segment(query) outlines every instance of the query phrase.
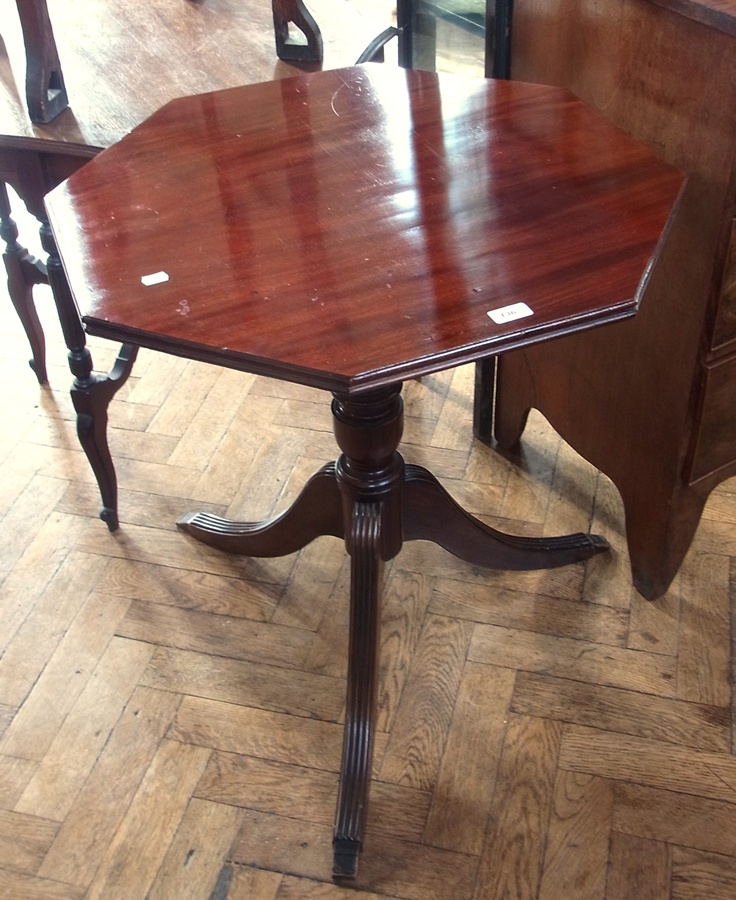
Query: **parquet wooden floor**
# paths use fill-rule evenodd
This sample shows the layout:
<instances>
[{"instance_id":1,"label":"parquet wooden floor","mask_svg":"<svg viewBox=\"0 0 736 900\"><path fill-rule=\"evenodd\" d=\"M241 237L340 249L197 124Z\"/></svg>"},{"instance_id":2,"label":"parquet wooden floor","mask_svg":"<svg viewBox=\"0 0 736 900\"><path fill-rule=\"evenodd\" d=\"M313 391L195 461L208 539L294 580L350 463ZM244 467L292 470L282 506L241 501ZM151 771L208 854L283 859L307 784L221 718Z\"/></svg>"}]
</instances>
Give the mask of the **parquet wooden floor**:
<instances>
[{"instance_id":1,"label":"parquet wooden floor","mask_svg":"<svg viewBox=\"0 0 736 900\"><path fill-rule=\"evenodd\" d=\"M378 733L367 845L355 889L332 886L330 848L345 689L348 567L341 542L323 537L299 554L276 560L231 559L183 536L173 523L192 508L255 519L284 507L316 467L335 456L327 398L318 392L145 352L111 409L111 441L121 484L121 530L112 536L97 518L97 489L75 435L66 356L49 295L43 287L36 292L48 340L50 386L40 389L27 366L28 345L5 294L0 295L2 418L0 441L0 899L226 900L502 900L732 900L736 895L736 769L731 689L732 573L736 556L736 481L725 482L712 496L691 551L672 590L654 605L631 590L619 499L610 482L572 452L538 415L529 423L520 460L510 461L471 439L472 371L463 368L407 385L406 458L429 466L469 510L505 530L534 534L593 529L610 539L612 554L567 569L524 574L476 571L434 546L410 543L387 568ZM110 367L115 347L92 341L97 368Z\"/></svg>"}]
</instances>

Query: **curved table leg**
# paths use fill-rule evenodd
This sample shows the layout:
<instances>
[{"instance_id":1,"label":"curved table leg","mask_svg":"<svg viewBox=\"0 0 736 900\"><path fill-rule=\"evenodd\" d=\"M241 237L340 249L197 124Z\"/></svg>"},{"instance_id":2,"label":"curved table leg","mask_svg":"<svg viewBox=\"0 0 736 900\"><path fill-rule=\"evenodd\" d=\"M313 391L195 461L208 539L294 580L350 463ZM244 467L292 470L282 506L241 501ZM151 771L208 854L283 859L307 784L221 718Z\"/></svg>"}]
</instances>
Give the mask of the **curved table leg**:
<instances>
[{"instance_id":1,"label":"curved table leg","mask_svg":"<svg viewBox=\"0 0 736 900\"><path fill-rule=\"evenodd\" d=\"M321 62L323 58L323 42L319 27L314 19L301 0L272 0L272 6L277 57L283 61ZM289 30L290 23L296 26L304 35L306 39L306 44L297 42L290 37Z\"/></svg>"},{"instance_id":2,"label":"curved table leg","mask_svg":"<svg viewBox=\"0 0 736 900\"><path fill-rule=\"evenodd\" d=\"M342 498L337 485L334 462L324 466L312 476L292 506L284 513L269 521L257 523L236 522L204 513L187 514L178 520L178 527L198 540L226 552L249 556L268 557L285 555L299 550L321 534L344 538L342 503Z\"/></svg>"},{"instance_id":3,"label":"curved table leg","mask_svg":"<svg viewBox=\"0 0 736 900\"><path fill-rule=\"evenodd\" d=\"M440 545L457 557L474 565L501 570L527 570L559 567L589 558L608 549L608 541L597 535L580 533L559 537L535 538L507 535L484 524L468 513L455 501L431 473L419 466L407 465L403 507L403 540L428 540Z\"/></svg>"},{"instance_id":4,"label":"curved table leg","mask_svg":"<svg viewBox=\"0 0 736 900\"><path fill-rule=\"evenodd\" d=\"M101 517L111 532L119 527L117 500L117 479L107 440L107 410L112 399L128 378L132 370L138 351L136 346L125 344L121 346L116 362L108 375L94 374L91 354L86 345L86 336L62 266L49 224L46 220L41 226L41 242L48 255L47 272L68 352L69 366L74 378L70 394L77 414L77 430L80 441L96 477L102 498Z\"/></svg>"},{"instance_id":5,"label":"curved table leg","mask_svg":"<svg viewBox=\"0 0 736 900\"><path fill-rule=\"evenodd\" d=\"M119 528L117 494L117 479L107 439L108 408L112 399L128 378L132 370L137 354L138 348L132 345L122 345L115 364L109 374L101 375L91 374L85 379L76 378L70 391L77 418L77 431L79 439L95 475L101 493L102 503L100 517L112 532Z\"/></svg>"},{"instance_id":6,"label":"curved table leg","mask_svg":"<svg viewBox=\"0 0 736 900\"><path fill-rule=\"evenodd\" d=\"M337 879L356 877L366 818L373 751L373 731L376 702L381 593L383 568L381 553L381 537L382 503L357 502L354 507L351 529L352 554L351 563L350 630L346 717L333 844L334 857L333 876Z\"/></svg>"},{"instance_id":7,"label":"curved table leg","mask_svg":"<svg viewBox=\"0 0 736 900\"><path fill-rule=\"evenodd\" d=\"M29 364L40 384L47 384L47 377L45 347L45 336L35 307L32 290L33 285L47 282L46 268L42 262L36 259L18 242L18 228L11 216L10 204L5 184L0 181L0 236L6 245L3 257L7 275L8 293L27 336L31 347L32 357Z\"/></svg>"}]
</instances>

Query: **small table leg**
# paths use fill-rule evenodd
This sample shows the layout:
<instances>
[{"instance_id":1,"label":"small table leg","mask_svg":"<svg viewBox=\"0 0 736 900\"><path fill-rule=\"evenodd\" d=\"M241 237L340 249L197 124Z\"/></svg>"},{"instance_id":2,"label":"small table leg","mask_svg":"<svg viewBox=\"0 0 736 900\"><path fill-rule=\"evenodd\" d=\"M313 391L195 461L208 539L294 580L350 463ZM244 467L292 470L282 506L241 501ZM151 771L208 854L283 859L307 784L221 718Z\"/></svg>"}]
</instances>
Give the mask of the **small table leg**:
<instances>
[{"instance_id":1,"label":"small table leg","mask_svg":"<svg viewBox=\"0 0 736 900\"><path fill-rule=\"evenodd\" d=\"M3 254L3 258L7 274L8 293L28 338L33 356L29 363L40 384L47 384L47 376L45 350L45 336L35 307L32 290L34 285L47 283L46 266L30 254L18 241L18 229L11 215L10 204L5 184L0 181L0 238L7 244Z\"/></svg>"},{"instance_id":2,"label":"small table leg","mask_svg":"<svg viewBox=\"0 0 736 900\"><path fill-rule=\"evenodd\" d=\"M51 121L69 105L51 23L48 12L46 0L16 0L23 34L27 62L26 79L26 92L29 115L34 123L45 124Z\"/></svg>"},{"instance_id":3,"label":"small table leg","mask_svg":"<svg viewBox=\"0 0 736 900\"><path fill-rule=\"evenodd\" d=\"M117 478L107 439L108 407L113 397L130 376L139 349L132 345L122 345L111 373L98 374L93 371L92 356L86 344L86 336L65 276L49 224L44 222L41 229L41 243L48 255L47 273L68 352L69 367L74 377L71 394L77 417L77 433L97 480L102 500L101 518L112 532L118 528Z\"/></svg>"},{"instance_id":4,"label":"small table leg","mask_svg":"<svg viewBox=\"0 0 736 900\"><path fill-rule=\"evenodd\" d=\"M272 6L277 57L285 61L313 62L317 63L323 60L323 44L321 32L317 23L301 0L272 0ZM296 42L290 34L289 28L290 24L294 25L305 35L306 43Z\"/></svg>"},{"instance_id":5,"label":"small table leg","mask_svg":"<svg viewBox=\"0 0 736 900\"><path fill-rule=\"evenodd\" d=\"M333 843L335 879L349 879L356 876L366 821L372 757L375 714L383 563L398 555L404 540L431 540L472 564L493 568L523 570L554 567L586 559L609 548L605 540L594 535L578 534L554 538L526 538L506 535L487 526L463 510L425 468L407 465L397 450L404 425L400 384L353 396L335 395L332 405L335 438L342 452L336 463L325 466L314 475L289 511L264 523L239 523L203 514L190 514L179 520L179 526L190 535L224 551L254 556L276 556L296 551L321 534L343 537L351 560L350 629L346 719Z\"/></svg>"}]
</instances>

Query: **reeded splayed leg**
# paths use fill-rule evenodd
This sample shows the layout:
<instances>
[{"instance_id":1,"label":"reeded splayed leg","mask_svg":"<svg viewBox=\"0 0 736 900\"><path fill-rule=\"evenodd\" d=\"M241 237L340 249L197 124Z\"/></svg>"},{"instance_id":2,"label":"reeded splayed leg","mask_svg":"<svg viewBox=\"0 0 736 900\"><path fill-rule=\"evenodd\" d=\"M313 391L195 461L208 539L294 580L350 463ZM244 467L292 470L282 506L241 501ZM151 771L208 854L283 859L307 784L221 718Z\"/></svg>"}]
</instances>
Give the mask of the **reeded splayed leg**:
<instances>
[{"instance_id":1,"label":"reeded splayed leg","mask_svg":"<svg viewBox=\"0 0 736 900\"><path fill-rule=\"evenodd\" d=\"M107 411L111 400L129 377L139 349L132 345L122 345L115 364L109 374L94 374L91 354L86 345L86 336L61 265L50 227L46 221L41 228L42 245L48 254L47 270L63 333L69 352L68 357L70 369L74 377L71 396L77 415L77 433L97 480L102 500L101 518L112 532L118 528L117 478L107 439Z\"/></svg>"},{"instance_id":2,"label":"reeded splayed leg","mask_svg":"<svg viewBox=\"0 0 736 900\"><path fill-rule=\"evenodd\" d=\"M532 538L505 534L486 525L464 510L449 494L431 473L422 467L407 465L403 505L403 540L427 540L438 544L458 558L473 565L500 570L521 571L559 567L587 559L609 549L609 543L599 535L580 533L557 537Z\"/></svg>"},{"instance_id":3,"label":"reeded splayed leg","mask_svg":"<svg viewBox=\"0 0 736 900\"><path fill-rule=\"evenodd\" d=\"M356 876L366 821L372 762L377 682L383 563L397 555L401 548L401 498L404 479L404 462L397 450L403 428L403 405L400 395L401 385L394 385L355 397L335 396L332 406L335 436L342 453L336 467L338 483L343 494L346 526L346 547L351 558L350 629L346 721L333 843L334 856L333 873L335 879L350 879Z\"/></svg>"},{"instance_id":4,"label":"reeded splayed leg","mask_svg":"<svg viewBox=\"0 0 736 900\"><path fill-rule=\"evenodd\" d=\"M380 607L383 567L380 551L382 504L357 502L354 507L351 530L352 543L348 688L341 768L333 842L334 859L333 876L337 879L354 878L357 873L359 855L362 847L368 800L373 750L373 732L376 700L380 622Z\"/></svg>"},{"instance_id":5,"label":"reeded splayed leg","mask_svg":"<svg viewBox=\"0 0 736 900\"><path fill-rule=\"evenodd\" d=\"M342 500L337 485L334 462L324 466L312 476L292 506L282 514L268 521L253 523L233 521L205 513L192 513L181 517L177 523L179 528L198 540L225 552L254 557L270 557L286 555L299 550L320 535L344 536L343 525Z\"/></svg>"}]
</instances>

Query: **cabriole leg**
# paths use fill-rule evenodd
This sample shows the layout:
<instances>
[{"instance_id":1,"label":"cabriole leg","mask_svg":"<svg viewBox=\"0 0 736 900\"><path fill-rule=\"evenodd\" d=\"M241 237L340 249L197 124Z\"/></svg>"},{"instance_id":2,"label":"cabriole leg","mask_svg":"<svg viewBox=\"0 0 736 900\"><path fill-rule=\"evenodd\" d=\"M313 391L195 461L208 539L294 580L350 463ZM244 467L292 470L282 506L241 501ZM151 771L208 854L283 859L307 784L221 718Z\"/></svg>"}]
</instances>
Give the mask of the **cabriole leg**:
<instances>
[{"instance_id":1,"label":"cabriole leg","mask_svg":"<svg viewBox=\"0 0 736 900\"><path fill-rule=\"evenodd\" d=\"M86 336L61 264L49 224L44 222L41 229L41 243L48 254L47 271L67 347L69 364L74 380L71 390L72 399L77 415L77 430L80 441L96 477L102 498L101 518L112 532L119 527L118 511L117 478L107 439L107 410L112 399L128 378L136 358L138 348L132 345L122 345L115 364L109 374L94 374L92 357L86 345Z\"/></svg>"}]
</instances>

